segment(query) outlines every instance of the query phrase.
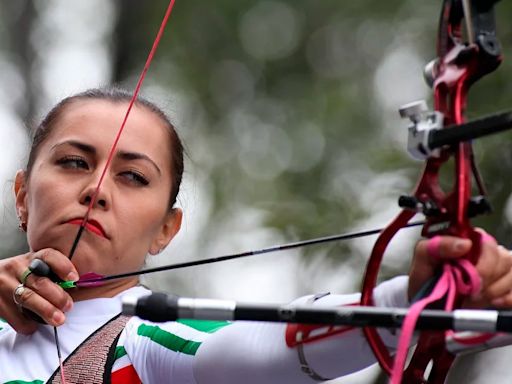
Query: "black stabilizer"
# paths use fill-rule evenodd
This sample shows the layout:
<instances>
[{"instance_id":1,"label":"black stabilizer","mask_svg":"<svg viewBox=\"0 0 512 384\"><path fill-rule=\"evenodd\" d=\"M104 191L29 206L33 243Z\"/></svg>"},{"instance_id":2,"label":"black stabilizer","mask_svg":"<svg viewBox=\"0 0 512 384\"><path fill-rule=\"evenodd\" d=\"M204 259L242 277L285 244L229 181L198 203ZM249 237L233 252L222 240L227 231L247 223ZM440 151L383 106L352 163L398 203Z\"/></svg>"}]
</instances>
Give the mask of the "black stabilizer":
<instances>
[{"instance_id":1,"label":"black stabilizer","mask_svg":"<svg viewBox=\"0 0 512 384\"><path fill-rule=\"evenodd\" d=\"M156 322L174 321L178 319L178 296L171 295L167 295L163 293L153 293L138 299L135 311L135 315L143 319Z\"/></svg>"},{"instance_id":2,"label":"black stabilizer","mask_svg":"<svg viewBox=\"0 0 512 384\"><path fill-rule=\"evenodd\" d=\"M497 331L506 332L512 332L512 311L508 310L509 311L500 311L498 316L496 328Z\"/></svg>"},{"instance_id":3,"label":"black stabilizer","mask_svg":"<svg viewBox=\"0 0 512 384\"><path fill-rule=\"evenodd\" d=\"M444 129L434 130L429 133L428 145L430 149L434 149L446 146L454 145L458 143L475 139L507 130L512 129L512 113L510 111L484 117L458 125L449 126Z\"/></svg>"}]
</instances>

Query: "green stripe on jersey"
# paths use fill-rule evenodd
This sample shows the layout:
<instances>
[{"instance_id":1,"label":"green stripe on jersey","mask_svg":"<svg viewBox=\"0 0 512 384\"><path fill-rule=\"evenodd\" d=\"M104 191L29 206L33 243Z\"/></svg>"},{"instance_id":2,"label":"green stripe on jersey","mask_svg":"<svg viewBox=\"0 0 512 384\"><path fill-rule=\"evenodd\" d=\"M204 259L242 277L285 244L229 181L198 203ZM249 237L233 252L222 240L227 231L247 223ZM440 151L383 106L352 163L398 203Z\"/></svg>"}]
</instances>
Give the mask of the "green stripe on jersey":
<instances>
[{"instance_id":1,"label":"green stripe on jersey","mask_svg":"<svg viewBox=\"0 0 512 384\"><path fill-rule=\"evenodd\" d=\"M27 381L19 380L16 380L7 382L3 383L5 384L43 384L45 383L41 380Z\"/></svg>"},{"instance_id":2,"label":"green stripe on jersey","mask_svg":"<svg viewBox=\"0 0 512 384\"><path fill-rule=\"evenodd\" d=\"M201 320L185 319L181 319L176 321L178 322L199 331L209 333L213 333L222 328L230 324L230 322L224 321L215 321Z\"/></svg>"},{"instance_id":3,"label":"green stripe on jersey","mask_svg":"<svg viewBox=\"0 0 512 384\"><path fill-rule=\"evenodd\" d=\"M115 350L114 359L115 360L116 360L128 354L123 346L117 346Z\"/></svg>"},{"instance_id":4,"label":"green stripe on jersey","mask_svg":"<svg viewBox=\"0 0 512 384\"><path fill-rule=\"evenodd\" d=\"M158 344L168 349L190 355L194 355L201 344L202 343L184 339L178 336L166 331L161 329L157 326L151 326L142 324L138 327L137 334L141 336L148 337L153 341Z\"/></svg>"}]
</instances>

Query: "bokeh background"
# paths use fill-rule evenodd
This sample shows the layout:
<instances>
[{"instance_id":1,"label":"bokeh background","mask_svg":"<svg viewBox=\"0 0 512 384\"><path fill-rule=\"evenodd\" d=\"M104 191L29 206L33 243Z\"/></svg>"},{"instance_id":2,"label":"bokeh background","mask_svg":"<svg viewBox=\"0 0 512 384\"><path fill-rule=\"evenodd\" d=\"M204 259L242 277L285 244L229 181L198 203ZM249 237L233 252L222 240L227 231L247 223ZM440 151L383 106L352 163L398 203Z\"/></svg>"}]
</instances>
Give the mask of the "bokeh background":
<instances>
[{"instance_id":1,"label":"bokeh background","mask_svg":"<svg viewBox=\"0 0 512 384\"><path fill-rule=\"evenodd\" d=\"M411 191L422 164L411 160L405 151L407 122L398 119L398 106L417 99L431 100L431 91L423 82L422 69L435 56L435 37L441 1L380 0L265 0L178 0L142 93L166 109L178 128L187 148L186 172L179 203L185 212L184 226L178 237L162 254L147 261L149 266L202 258L330 234L384 226L398 212L397 195ZM12 195L14 172L26 162L31 130L57 100L90 87L113 84L132 90L142 67L168 2L164 1L50 0L0 0L0 183L1 187L0 258L23 253L28 246L18 230ZM196 268L158 274L144 279L152 288L191 296L230 298L239 300L285 302L308 292L352 292L358 290L364 267L375 237L321 246ZM477 221L507 246L512 246L512 205L510 179L512 169L511 132L475 142L477 158L486 181L495 213ZM503 0L497 7L497 26L506 59L497 72L477 84L469 95L468 118L473 118L493 112L512 109L512 23L512 2ZM386 255L382 278L405 272L419 231L406 230L398 237ZM371 381L379 372L371 368L365 375L336 381L340 383Z\"/></svg>"}]
</instances>

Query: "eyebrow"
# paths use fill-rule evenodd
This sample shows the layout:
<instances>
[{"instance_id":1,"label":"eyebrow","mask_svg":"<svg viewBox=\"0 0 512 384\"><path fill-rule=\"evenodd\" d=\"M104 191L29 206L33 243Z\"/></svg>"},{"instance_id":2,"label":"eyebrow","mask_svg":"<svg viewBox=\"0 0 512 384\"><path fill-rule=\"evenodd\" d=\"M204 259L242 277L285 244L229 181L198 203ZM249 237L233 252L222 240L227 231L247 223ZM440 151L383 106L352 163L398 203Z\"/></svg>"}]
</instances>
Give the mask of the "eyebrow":
<instances>
[{"instance_id":1,"label":"eyebrow","mask_svg":"<svg viewBox=\"0 0 512 384\"><path fill-rule=\"evenodd\" d=\"M73 140L66 140L68 141L61 142L56 144L51 147L52 150L63 145L69 145L74 147L84 152L89 154L93 154L93 155L97 153L96 148L93 146L79 141Z\"/></svg>"},{"instance_id":2,"label":"eyebrow","mask_svg":"<svg viewBox=\"0 0 512 384\"><path fill-rule=\"evenodd\" d=\"M148 156L144 154L136 152L118 151L116 155L116 157L120 158L124 160L145 160L152 164L159 174L161 175L161 171L157 164Z\"/></svg>"},{"instance_id":3,"label":"eyebrow","mask_svg":"<svg viewBox=\"0 0 512 384\"><path fill-rule=\"evenodd\" d=\"M117 151L116 157L125 160L144 160L150 162L161 176L161 171L157 164L148 156L142 153L135 152L121 151ZM75 140L68 140L63 142L58 143L53 146L52 149L64 145L69 145L78 149L88 154L96 155L97 151L95 147L91 145Z\"/></svg>"}]
</instances>

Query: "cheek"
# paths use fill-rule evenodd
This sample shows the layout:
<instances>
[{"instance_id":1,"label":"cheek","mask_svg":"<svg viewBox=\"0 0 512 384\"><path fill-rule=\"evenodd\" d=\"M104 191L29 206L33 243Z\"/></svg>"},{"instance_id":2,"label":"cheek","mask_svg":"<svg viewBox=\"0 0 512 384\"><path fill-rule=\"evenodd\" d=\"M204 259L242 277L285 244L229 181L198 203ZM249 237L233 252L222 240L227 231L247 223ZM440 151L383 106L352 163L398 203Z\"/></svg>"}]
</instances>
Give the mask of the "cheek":
<instances>
[{"instance_id":1,"label":"cheek","mask_svg":"<svg viewBox=\"0 0 512 384\"><path fill-rule=\"evenodd\" d=\"M162 221L165 214L162 209L154 204L142 203L137 204L133 200L127 201L129 208L122 209L120 204L118 213L116 216L117 221L115 224L117 234L112 256L113 266L122 264L124 269L131 270L141 269L146 260L146 256L150 250L154 240L155 240L160 232Z\"/></svg>"},{"instance_id":2,"label":"cheek","mask_svg":"<svg viewBox=\"0 0 512 384\"><path fill-rule=\"evenodd\" d=\"M134 204L130 204L130 208L126 209L120 209L117 216L121 225L120 229L130 233L138 232L138 234L145 237L154 235L160 227L164 216L164 213L161 208L150 204L144 204L138 205ZM134 229L136 231L131 231L130 229Z\"/></svg>"},{"instance_id":3,"label":"cheek","mask_svg":"<svg viewBox=\"0 0 512 384\"><path fill-rule=\"evenodd\" d=\"M116 196L119 202L118 206L120 215L124 213L141 226L145 227L149 230L153 230L161 225L168 212L168 197L170 193L170 182L163 180L146 189L138 190L118 190Z\"/></svg>"},{"instance_id":4,"label":"cheek","mask_svg":"<svg viewBox=\"0 0 512 384\"><path fill-rule=\"evenodd\" d=\"M31 249L36 250L47 247L51 247L60 250L68 250L70 246L69 244L72 240L68 239L68 234L62 233L60 227L56 230L62 219L62 215L72 198L72 186L68 183L63 183L47 174L41 173L36 177L30 179L27 189L28 235L27 239Z\"/></svg>"},{"instance_id":5,"label":"cheek","mask_svg":"<svg viewBox=\"0 0 512 384\"><path fill-rule=\"evenodd\" d=\"M58 208L64 204L67 195L69 195L69 185L65 184L61 185L49 179L41 178L30 184L28 192L28 207L29 219L33 220L46 217L50 214L54 215L58 212Z\"/></svg>"},{"instance_id":6,"label":"cheek","mask_svg":"<svg viewBox=\"0 0 512 384\"><path fill-rule=\"evenodd\" d=\"M131 199L125 195L122 204L118 204L116 217L118 221L116 225L120 231L125 232L121 237L136 243L139 242L141 246L148 247L155 236L157 236L167 212L165 206L159 202L158 197L149 197L138 199Z\"/></svg>"}]
</instances>

